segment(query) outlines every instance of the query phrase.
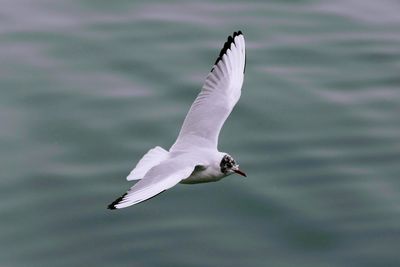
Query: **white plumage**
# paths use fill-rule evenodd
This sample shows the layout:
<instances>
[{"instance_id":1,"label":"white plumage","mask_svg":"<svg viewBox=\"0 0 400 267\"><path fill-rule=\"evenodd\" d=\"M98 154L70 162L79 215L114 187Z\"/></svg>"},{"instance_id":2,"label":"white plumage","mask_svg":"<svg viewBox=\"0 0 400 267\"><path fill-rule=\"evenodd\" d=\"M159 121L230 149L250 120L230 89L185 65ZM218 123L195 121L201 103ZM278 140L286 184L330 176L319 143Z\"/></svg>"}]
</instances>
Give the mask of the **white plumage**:
<instances>
[{"instance_id":1,"label":"white plumage","mask_svg":"<svg viewBox=\"0 0 400 267\"><path fill-rule=\"evenodd\" d=\"M128 176L126 180L140 180L125 194L109 205L110 209L119 209L139 203L157 195L179 183L197 183L217 181L233 173L237 173L246 176L243 172L239 170L239 166L228 154L217 151L219 133L225 121L240 97L245 68L245 42L243 34L240 30L229 37L211 71L207 76L201 91L192 105L185 119L177 139L168 152L157 146L147 152Z\"/></svg>"},{"instance_id":2,"label":"white plumage","mask_svg":"<svg viewBox=\"0 0 400 267\"><path fill-rule=\"evenodd\" d=\"M168 158L169 154L166 150L158 146L148 151L137 164L135 168L130 173L127 178L128 181L133 180L137 180L142 179L147 172L153 167L157 165Z\"/></svg>"}]
</instances>

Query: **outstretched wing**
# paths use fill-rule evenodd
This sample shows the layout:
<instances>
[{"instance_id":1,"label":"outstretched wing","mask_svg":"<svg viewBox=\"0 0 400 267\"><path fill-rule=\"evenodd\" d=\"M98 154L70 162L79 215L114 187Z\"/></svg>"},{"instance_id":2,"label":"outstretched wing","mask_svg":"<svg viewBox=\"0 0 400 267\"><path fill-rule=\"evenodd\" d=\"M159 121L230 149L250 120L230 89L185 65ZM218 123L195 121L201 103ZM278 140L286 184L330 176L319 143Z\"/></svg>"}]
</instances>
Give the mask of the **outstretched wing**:
<instances>
[{"instance_id":1,"label":"outstretched wing","mask_svg":"<svg viewBox=\"0 0 400 267\"><path fill-rule=\"evenodd\" d=\"M143 178L132 187L122 196L117 199L108 206L109 209L121 209L144 201L157 195L174 186L182 180L190 176L197 164L193 159L187 158L179 157L173 159L165 160L160 164L150 169Z\"/></svg>"},{"instance_id":2,"label":"outstretched wing","mask_svg":"<svg viewBox=\"0 0 400 267\"><path fill-rule=\"evenodd\" d=\"M200 93L192 105L185 119L175 144L171 147L170 151L186 150L189 146L197 146L211 148L217 148L219 133L225 121L231 112L234 106L240 98L244 75L245 67L245 42L243 34L240 30L239 32L234 32L233 37L229 36L204 84Z\"/></svg>"}]
</instances>

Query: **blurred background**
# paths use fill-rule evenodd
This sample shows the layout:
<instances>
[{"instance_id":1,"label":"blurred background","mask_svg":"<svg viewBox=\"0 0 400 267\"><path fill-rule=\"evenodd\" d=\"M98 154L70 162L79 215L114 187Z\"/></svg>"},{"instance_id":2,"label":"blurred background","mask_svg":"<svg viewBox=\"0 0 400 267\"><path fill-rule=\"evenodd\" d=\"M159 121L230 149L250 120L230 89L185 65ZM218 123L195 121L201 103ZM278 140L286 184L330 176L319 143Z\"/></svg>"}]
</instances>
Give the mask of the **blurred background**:
<instances>
[{"instance_id":1,"label":"blurred background","mask_svg":"<svg viewBox=\"0 0 400 267\"><path fill-rule=\"evenodd\" d=\"M400 266L400 15L400 2L395 0L209 1L102 1L0 0L0 174L0 265L5 267L130 266L316 266ZM247 180L235 175L220 182L193 186L179 185L148 202L119 211L109 211L105 207L132 185L124 179L145 152L157 144L168 149L175 139L185 116L228 35L240 29L246 36L247 66L242 97L222 131L219 149L234 156L248 175Z\"/></svg>"}]
</instances>

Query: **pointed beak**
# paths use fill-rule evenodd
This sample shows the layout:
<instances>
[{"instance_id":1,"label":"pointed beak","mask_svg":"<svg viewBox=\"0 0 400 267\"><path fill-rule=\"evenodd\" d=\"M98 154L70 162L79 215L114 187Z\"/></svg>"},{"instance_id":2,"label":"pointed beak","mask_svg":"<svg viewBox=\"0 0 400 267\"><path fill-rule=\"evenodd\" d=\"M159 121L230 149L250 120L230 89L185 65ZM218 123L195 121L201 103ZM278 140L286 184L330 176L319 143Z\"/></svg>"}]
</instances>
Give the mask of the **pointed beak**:
<instances>
[{"instance_id":1,"label":"pointed beak","mask_svg":"<svg viewBox=\"0 0 400 267\"><path fill-rule=\"evenodd\" d=\"M238 168L232 171L234 171L234 172L242 176L247 177L247 175L242 171Z\"/></svg>"}]
</instances>

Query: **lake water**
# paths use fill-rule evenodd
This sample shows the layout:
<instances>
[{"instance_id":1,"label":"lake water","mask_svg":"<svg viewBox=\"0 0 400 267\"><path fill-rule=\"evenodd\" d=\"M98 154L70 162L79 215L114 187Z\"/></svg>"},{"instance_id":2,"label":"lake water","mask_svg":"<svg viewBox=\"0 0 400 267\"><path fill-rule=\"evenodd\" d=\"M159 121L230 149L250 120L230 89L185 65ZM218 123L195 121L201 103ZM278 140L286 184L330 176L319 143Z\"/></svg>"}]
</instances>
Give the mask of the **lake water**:
<instances>
[{"instance_id":1,"label":"lake water","mask_svg":"<svg viewBox=\"0 0 400 267\"><path fill-rule=\"evenodd\" d=\"M374 0L232 1L83 1L17 0L1 1L0 20L0 170L0 265L5 267L134 266L275 266L331 267L336 266L400 266L400 1ZM182 122L227 36L237 30L242 30L246 36L247 66L242 97L222 130L219 149L232 154L249 177L232 176L219 182L192 186L179 185L146 203L118 211L108 211L105 206L131 186L124 178L145 152L156 145L168 148L174 142Z\"/></svg>"}]
</instances>

